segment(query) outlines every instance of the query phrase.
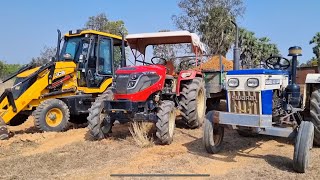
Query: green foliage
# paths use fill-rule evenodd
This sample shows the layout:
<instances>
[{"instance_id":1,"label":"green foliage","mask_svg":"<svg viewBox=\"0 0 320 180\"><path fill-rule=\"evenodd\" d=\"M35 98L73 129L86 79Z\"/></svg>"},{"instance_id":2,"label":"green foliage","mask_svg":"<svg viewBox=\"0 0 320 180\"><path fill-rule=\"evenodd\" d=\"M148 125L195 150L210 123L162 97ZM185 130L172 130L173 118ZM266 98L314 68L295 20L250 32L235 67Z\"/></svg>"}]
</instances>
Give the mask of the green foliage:
<instances>
[{"instance_id":1,"label":"green foliage","mask_svg":"<svg viewBox=\"0 0 320 180\"><path fill-rule=\"evenodd\" d=\"M87 29L91 29L112 34L119 35L121 36L121 33L123 33L127 36L128 32L125 26L123 21L121 20L114 21L110 21L104 13L97 14L99 15L89 17L88 21L86 22L85 27Z\"/></svg>"},{"instance_id":2,"label":"green foliage","mask_svg":"<svg viewBox=\"0 0 320 180\"><path fill-rule=\"evenodd\" d=\"M18 64L8 64L3 61L0 61L0 79L2 79L10 75L11 74L12 74L20 69L22 65Z\"/></svg>"},{"instance_id":3,"label":"green foliage","mask_svg":"<svg viewBox=\"0 0 320 180\"><path fill-rule=\"evenodd\" d=\"M186 30L197 33L201 36L201 40L208 46L207 52L210 54L219 54L226 55L227 51L231 46L233 42L234 36L234 26L231 21L242 15L244 11L243 3L242 0L180 0L178 5L182 12L181 14L172 16L174 22L179 29Z\"/></svg>"},{"instance_id":4,"label":"green foliage","mask_svg":"<svg viewBox=\"0 0 320 180\"><path fill-rule=\"evenodd\" d=\"M317 32L313 37L309 43L309 44L313 44L314 45L313 50L313 54L314 52L315 57L314 57L310 60L307 62L307 66L309 63L309 66L316 65L317 65L317 63L320 59L320 32Z\"/></svg>"},{"instance_id":5,"label":"green foliage","mask_svg":"<svg viewBox=\"0 0 320 180\"><path fill-rule=\"evenodd\" d=\"M241 56L240 56L243 63L250 66L254 66L259 65L262 60L264 60L270 56L279 54L279 49L278 49L276 44L271 43L269 38L265 37L259 38L256 37L254 32L249 31L243 28L241 30L240 28L239 44L241 48Z\"/></svg>"}]
</instances>

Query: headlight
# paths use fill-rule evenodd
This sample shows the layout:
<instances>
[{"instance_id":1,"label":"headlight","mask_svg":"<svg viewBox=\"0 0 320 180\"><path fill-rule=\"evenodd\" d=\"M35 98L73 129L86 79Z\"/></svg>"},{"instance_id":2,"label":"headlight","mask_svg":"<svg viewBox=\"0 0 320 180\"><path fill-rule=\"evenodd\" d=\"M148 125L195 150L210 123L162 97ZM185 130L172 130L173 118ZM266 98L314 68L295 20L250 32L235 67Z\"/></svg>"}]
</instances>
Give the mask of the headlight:
<instances>
[{"instance_id":1,"label":"headlight","mask_svg":"<svg viewBox=\"0 0 320 180\"><path fill-rule=\"evenodd\" d=\"M135 86L136 82L137 81L129 81L127 87L129 89L133 88Z\"/></svg>"},{"instance_id":2,"label":"headlight","mask_svg":"<svg viewBox=\"0 0 320 180\"><path fill-rule=\"evenodd\" d=\"M247 86L250 87L258 87L259 85L259 80L256 78L249 78L247 81Z\"/></svg>"},{"instance_id":3,"label":"headlight","mask_svg":"<svg viewBox=\"0 0 320 180\"><path fill-rule=\"evenodd\" d=\"M228 81L228 86L231 87L238 87L239 85L239 79L235 78L230 78Z\"/></svg>"},{"instance_id":4,"label":"headlight","mask_svg":"<svg viewBox=\"0 0 320 180\"><path fill-rule=\"evenodd\" d=\"M266 79L265 81L265 85L273 85L280 84L280 79Z\"/></svg>"},{"instance_id":5,"label":"headlight","mask_svg":"<svg viewBox=\"0 0 320 180\"><path fill-rule=\"evenodd\" d=\"M130 77L131 80L136 80L143 74L141 73L133 73L135 74L131 74Z\"/></svg>"}]
</instances>

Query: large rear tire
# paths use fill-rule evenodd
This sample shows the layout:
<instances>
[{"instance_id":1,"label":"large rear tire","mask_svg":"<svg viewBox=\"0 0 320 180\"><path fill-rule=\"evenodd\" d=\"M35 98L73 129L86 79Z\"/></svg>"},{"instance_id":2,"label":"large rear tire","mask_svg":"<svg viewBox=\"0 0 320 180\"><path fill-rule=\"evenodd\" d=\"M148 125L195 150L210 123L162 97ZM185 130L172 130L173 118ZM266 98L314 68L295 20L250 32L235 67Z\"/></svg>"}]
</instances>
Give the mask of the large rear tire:
<instances>
[{"instance_id":1,"label":"large rear tire","mask_svg":"<svg viewBox=\"0 0 320 180\"><path fill-rule=\"evenodd\" d=\"M310 155L310 151L312 148L313 141L314 135L314 126L311 122L307 121L302 121L299 127L298 132L296 139L294 148L293 167L295 171L300 173L304 173L308 167L309 163Z\"/></svg>"},{"instance_id":2,"label":"large rear tire","mask_svg":"<svg viewBox=\"0 0 320 180\"><path fill-rule=\"evenodd\" d=\"M162 102L158 109L157 116L158 120L156 124L156 135L162 145L168 145L172 143L173 139L174 132L175 126L175 120L176 116L175 111L174 102L170 101L162 101Z\"/></svg>"},{"instance_id":3,"label":"large rear tire","mask_svg":"<svg viewBox=\"0 0 320 180\"><path fill-rule=\"evenodd\" d=\"M113 92L109 89L108 88L105 92L98 97L89 110L89 116L87 117L88 123L88 127L90 136L95 140L100 140L105 138L108 133L110 133L113 125L113 123L108 115L108 114L103 113L104 103L105 100L113 100Z\"/></svg>"},{"instance_id":4,"label":"large rear tire","mask_svg":"<svg viewBox=\"0 0 320 180\"><path fill-rule=\"evenodd\" d=\"M193 80L181 84L182 89L181 92L179 100L182 108L182 119L186 125L190 128L199 128L203 123L206 110L206 96L203 79L199 77L195 77Z\"/></svg>"},{"instance_id":5,"label":"large rear tire","mask_svg":"<svg viewBox=\"0 0 320 180\"><path fill-rule=\"evenodd\" d=\"M320 146L320 90L315 90L314 92L313 90L310 100L310 111L311 121L314 125L314 134L315 132L314 140L314 144L318 146Z\"/></svg>"},{"instance_id":6,"label":"large rear tire","mask_svg":"<svg viewBox=\"0 0 320 180\"><path fill-rule=\"evenodd\" d=\"M213 111L209 111L205 118L205 119L203 131L203 143L205 148L208 153L214 154L218 153L221 149L222 147L222 143L224 135L224 127L218 126L217 125L213 123Z\"/></svg>"},{"instance_id":7,"label":"large rear tire","mask_svg":"<svg viewBox=\"0 0 320 180\"><path fill-rule=\"evenodd\" d=\"M62 101L58 99L49 99L40 103L40 104L33 113L35 125L39 130L44 131L50 131L59 132L64 131L69 127L70 113L67 105Z\"/></svg>"}]
</instances>

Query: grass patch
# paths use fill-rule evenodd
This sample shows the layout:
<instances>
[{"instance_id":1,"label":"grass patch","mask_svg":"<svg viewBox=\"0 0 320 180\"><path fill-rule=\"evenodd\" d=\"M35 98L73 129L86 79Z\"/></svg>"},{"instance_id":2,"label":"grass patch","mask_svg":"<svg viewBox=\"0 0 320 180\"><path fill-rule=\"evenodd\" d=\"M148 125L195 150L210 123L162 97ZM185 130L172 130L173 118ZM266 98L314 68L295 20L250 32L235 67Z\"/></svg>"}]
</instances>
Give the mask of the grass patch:
<instances>
[{"instance_id":1,"label":"grass patch","mask_svg":"<svg viewBox=\"0 0 320 180\"><path fill-rule=\"evenodd\" d=\"M144 148L153 146L154 144L153 138L148 135L152 134L149 132L152 131L154 125L153 123L145 122L136 122L136 121L130 124L129 130L132 135L134 140L138 146Z\"/></svg>"}]
</instances>

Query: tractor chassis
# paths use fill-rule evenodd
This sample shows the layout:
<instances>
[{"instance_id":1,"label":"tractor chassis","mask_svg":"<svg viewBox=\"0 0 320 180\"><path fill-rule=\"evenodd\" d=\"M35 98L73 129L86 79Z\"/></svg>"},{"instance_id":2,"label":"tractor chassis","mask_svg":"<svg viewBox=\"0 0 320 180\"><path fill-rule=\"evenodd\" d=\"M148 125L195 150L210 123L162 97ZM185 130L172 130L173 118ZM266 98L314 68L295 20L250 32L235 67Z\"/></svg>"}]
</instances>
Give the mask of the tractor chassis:
<instances>
[{"instance_id":1,"label":"tractor chassis","mask_svg":"<svg viewBox=\"0 0 320 180\"><path fill-rule=\"evenodd\" d=\"M158 119L155 113L150 112L152 109L155 112L156 106L155 108L154 104L149 101L143 102L134 102L127 100L116 100L114 101L105 101L104 108L106 113L110 116L111 120L117 120L121 123L126 123L132 121L145 121L152 122L156 123Z\"/></svg>"},{"instance_id":2,"label":"tractor chassis","mask_svg":"<svg viewBox=\"0 0 320 180\"><path fill-rule=\"evenodd\" d=\"M240 114L225 112L217 111L213 111L213 115L211 121L216 124L219 125L225 126L226 125L231 125L235 130L239 126L246 127L250 127L254 133L259 134L274 136L283 137L293 138L295 137L297 132L296 130L297 126L295 122L291 125L285 126L277 126L273 125L272 120L272 115L260 115L244 114ZM295 116L301 117L299 112L302 112L300 110L296 110L296 111L289 114L285 117L291 117L295 118Z\"/></svg>"}]
</instances>

